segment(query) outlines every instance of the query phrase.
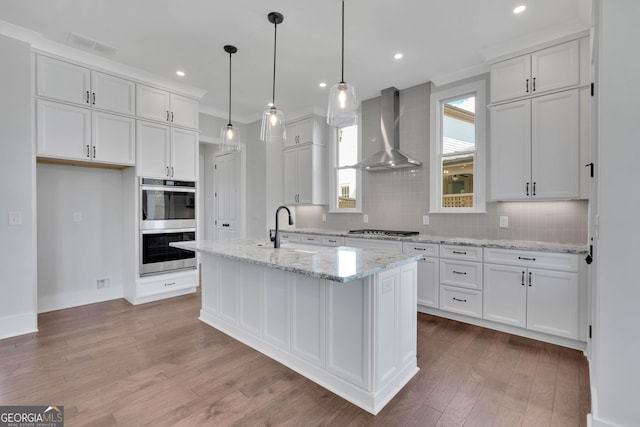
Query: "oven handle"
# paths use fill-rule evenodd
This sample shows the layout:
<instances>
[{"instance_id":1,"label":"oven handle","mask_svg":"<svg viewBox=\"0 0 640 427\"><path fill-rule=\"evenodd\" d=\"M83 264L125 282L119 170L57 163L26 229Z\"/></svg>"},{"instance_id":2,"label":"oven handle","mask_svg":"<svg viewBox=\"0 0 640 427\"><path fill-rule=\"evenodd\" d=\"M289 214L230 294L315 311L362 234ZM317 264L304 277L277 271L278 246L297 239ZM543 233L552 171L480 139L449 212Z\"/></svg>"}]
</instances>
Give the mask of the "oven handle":
<instances>
[{"instance_id":1,"label":"oven handle","mask_svg":"<svg viewBox=\"0 0 640 427\"><path fill-rule=\"evenodd\" d=\"M194 232L197 230L194 228L180 228L176 229L144 229L140 230L141 234L164 234L175 233L190 232Z\"/></svg>"},{"instance_id":2,"label":"oven handle","mask_svg":"<svg viewBox=\"0 0 640 427\"><path fill-rule=\"evenodd\" d=\"M177 187L155 186L148 186L144 185L146 186L140 186L140 190L155 191L181 192L194 193L195 193L196 189L195 188L187 187Z\"/></svg>"}]
</instances>

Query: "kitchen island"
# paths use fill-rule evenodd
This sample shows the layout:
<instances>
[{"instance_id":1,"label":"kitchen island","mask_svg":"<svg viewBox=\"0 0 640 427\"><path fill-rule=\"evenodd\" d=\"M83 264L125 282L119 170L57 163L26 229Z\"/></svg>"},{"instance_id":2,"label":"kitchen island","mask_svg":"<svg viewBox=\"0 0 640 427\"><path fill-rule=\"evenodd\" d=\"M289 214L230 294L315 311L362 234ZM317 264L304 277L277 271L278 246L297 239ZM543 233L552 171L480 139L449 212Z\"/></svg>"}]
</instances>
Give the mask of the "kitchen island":
<instances>
[{"instance_id":1,"label":"kitchen island","mask_svg":"<svg viewBox=\"0 0 640 427\"><path fill-rule=\"evenodd\" d=\"M374 415L379 412L418 371L416 356L416 306L417 256L385 251L343 247L323 247L285 244L281 249L273 249L272 244L253 240L205 241L171 243L176 247L201 253L202 303L200 320L265 354Z\"/></svg>"}]
</instances>

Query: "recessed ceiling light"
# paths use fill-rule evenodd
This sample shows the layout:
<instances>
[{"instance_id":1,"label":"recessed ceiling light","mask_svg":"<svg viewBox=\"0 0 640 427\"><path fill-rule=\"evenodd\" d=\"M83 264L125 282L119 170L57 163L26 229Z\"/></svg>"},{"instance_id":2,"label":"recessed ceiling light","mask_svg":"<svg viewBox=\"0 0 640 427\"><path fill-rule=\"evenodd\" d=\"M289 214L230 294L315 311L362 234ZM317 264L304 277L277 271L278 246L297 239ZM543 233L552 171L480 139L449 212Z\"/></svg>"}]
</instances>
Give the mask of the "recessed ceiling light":
<instances>
[{"instance_id":1,"label":"recessed ceiling light","mask_svg":"<svg viewBox=\"0 0 640 427\"><path fill-rule=\"evenodd\" d=\"M319 87L324 88L328 85L326 84L328 83L322 82L320 84L319 82Z\"/></svg>"},{"instance_id":2,"label":"recessed ceiling light","mask_svg":"<svg viewBox=\"0 0 640 427\"><path fill-rule=\"evenodd\" d=\"M398 60L403 58L403 54L401 53L397 53L394 55L394 59Z\"/></svg>"},{"instance_id":3,"label":"recessed ceiling light","mask_svg":"<svg viewBox=\"0 0 640 427\"><path fill-rule=\"evenodd\" d=\"M176 75L181 76L179 77L184 77L185 75L186 74L182 71L178 70L177 72L176 70Z\"/></svg>"},{"instance_id":4,"label":"recessed ceiling light","mask_svg":"<svg viewBox=\"0 0 640 427\"><path fill-rule=\"evenodd\" d=\"M526 7L525 5L520 5L516 7L515 7L513 11L514 14L519 14L525 11Z\"/></svg>"}]
</instances>

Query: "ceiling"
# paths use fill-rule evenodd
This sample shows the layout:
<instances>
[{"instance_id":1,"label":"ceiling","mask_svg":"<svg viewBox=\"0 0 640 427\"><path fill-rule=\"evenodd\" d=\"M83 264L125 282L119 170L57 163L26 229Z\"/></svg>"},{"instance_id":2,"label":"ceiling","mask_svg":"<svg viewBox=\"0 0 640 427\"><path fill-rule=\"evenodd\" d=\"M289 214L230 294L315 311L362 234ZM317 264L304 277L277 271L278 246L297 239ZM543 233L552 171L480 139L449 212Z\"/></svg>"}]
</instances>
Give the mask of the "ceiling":
<instances>
[{"instance_id":1,"label":"ceiling","mask_svg":"<svg viewBox=\"0 0 640 427\"><path fill-rule=\"evenodd\" d=\"M236 0L230 1L196 0L0 0L0 19L37 32L47 39L74 46L69 34L73 32L117 48L112 55L94 52L109 59L153 73L167 79L207 90L202 102L203 110L225 117L228 113L228 54L223 51L224 44L234 44L239 50L233 57L233 121L244 123L259 119L271 98L274 26L266 20L268 12L277 11L284 15L284 22L278 26L276 104L289 118L313 111L325 112L329 87L340 80L340 0ZM589 28L591 0L345 0L345 80L355 86L360 101L378 96L381 89L392 86L402 89L429 81L438 85L485 71L487 60L532 45ZM527 4L527 11L516 16L511 12L517 4ZM405 54L401 60L394 60L393 55L398 52ZM184 70L185 77L176 76L176 70ZM319 88L319 82L327 82L327 88Z\"/></svg>"}]
</instances>

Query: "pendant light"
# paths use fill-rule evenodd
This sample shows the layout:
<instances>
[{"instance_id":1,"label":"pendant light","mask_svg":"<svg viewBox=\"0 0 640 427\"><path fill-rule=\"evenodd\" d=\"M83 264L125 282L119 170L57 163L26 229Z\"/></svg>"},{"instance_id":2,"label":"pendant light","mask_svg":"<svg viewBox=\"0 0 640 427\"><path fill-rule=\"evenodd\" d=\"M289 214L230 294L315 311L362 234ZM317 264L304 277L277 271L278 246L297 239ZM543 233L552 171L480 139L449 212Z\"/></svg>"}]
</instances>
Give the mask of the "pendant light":
<instances>
[{"instance_id":1,"label":"pendant light","mask_svg":"<svg viewBox=\"0 0 640 427\"><path fill-rule=\"evenodd\" d=\"M274 58L273 75L272 98L272 102L269 108L264 111L263 114L260 138L263 141L268 143L273 142L282 142L286 139L286 135L284 113L276 108L275 103L276 60L277 25L283 22L284 16L277 12L272 12L268 14L268 21L274 24Z\"/></svg>"},{"instance_id":2,"label":"pendant light","mask_svg":"<svg viewBox=\"0 0 640 427\"><path fill-rule=\"evenodd\" d=\"M222 151L233 151L235 152L240 151L240 145L238 139L238 132L231 122L231 79L232 75L231 60L232 54L237 53L237 47L230 45L225 45L223 50L229 54L229 119L228 124L221 129Z\"/></svg>"},{"instance_id":3,"label":"pendant light","mask_svg":"<svg viewBox=\"0 0 640 427\"><path fill-rule=\"evenodd\" d=\"M331 87L329 97L329 101L327 115L327 123L331 126L340 127L357 124L358 118L358 106L354 87L344 81L344 0L342 2L342 68L341 81L337 84Z\"/></svg>"}]
</instances>

